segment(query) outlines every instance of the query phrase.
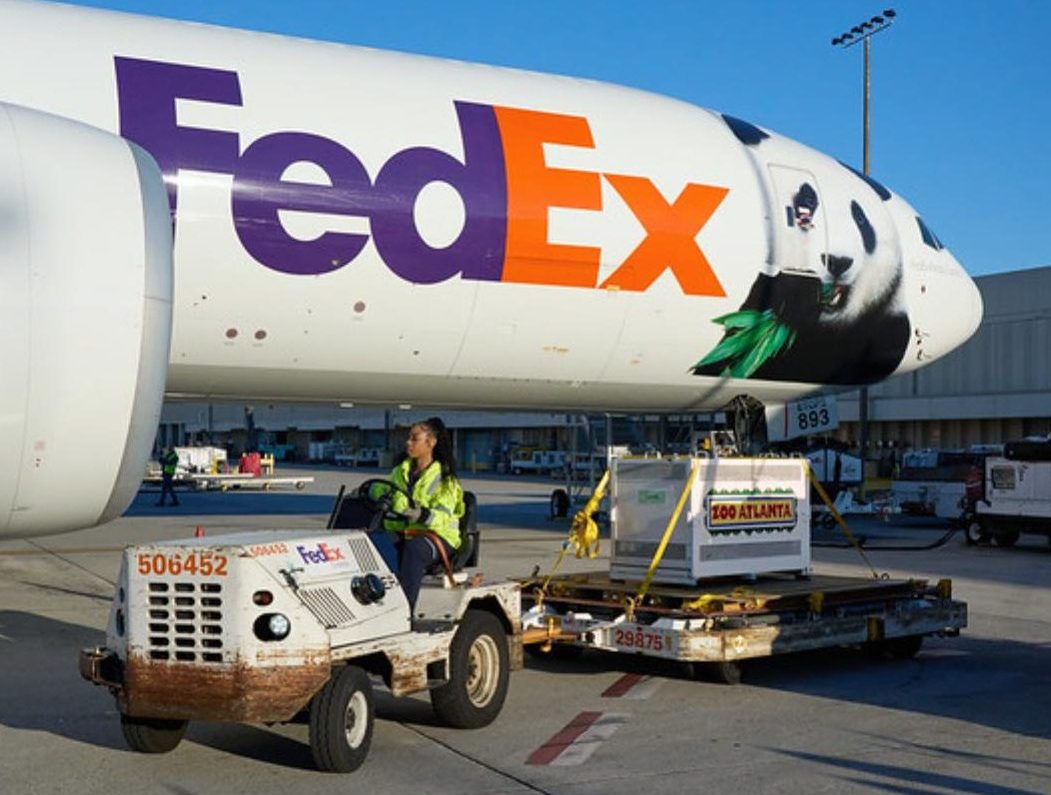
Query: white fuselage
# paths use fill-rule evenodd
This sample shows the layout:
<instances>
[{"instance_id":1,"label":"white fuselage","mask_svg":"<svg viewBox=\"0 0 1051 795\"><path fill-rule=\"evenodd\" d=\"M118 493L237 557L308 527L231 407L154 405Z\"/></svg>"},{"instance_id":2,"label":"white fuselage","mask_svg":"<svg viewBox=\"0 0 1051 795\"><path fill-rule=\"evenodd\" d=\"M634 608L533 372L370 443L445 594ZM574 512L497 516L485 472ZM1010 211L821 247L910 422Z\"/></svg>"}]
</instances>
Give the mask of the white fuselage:
<instances>
[{"instance_id":1,"label":"white fuselage","mask_svg":"<svg viewBox=\"0 0 1051 795\"><path fill-rule=\"evenodd\" d=\"M790 399L823 387L814 381L695 375L690 368L718 343L724 329L712 320L738 309L757 275L796 265L820 269L820 252L837 238L824 231L796 261L778 238L784 170L825 182L820 220L850 217L833 194L841 177L869 189L826 156L777 136L750 152L717 113L644 92L581 80L61 6L8 0L0 3L0 100L50 112L121 134L147 149L162 166L174 211L176 286L167 394L480 406L666 410L715 408L741 392L769 401ZM975 287L948 252L923 247L909 207L895 195L880 211L881 256L901 265L900 294L894 298L915 328L896 372L914 369L959 345L975 328L982 312ZM950 318L935 309L958 306Z\"/></svg>"},{"instance_id":2,"label":"white fuselage","mask_svg":"<svg viewBox=\"0 0 1051 795\"><path fill-rule=\"evenodd\" d=\"M739 119L640 91L579 80L23 0L0 0L0 537L22 537L90 527L122 514L137 491L152 446L164 396L591 411L707 411L745 394L768 403L869 383L926 365L968 339L981 320L981 299L973 282L904 199L825 155Z\"/></svg>"}]
</instances>

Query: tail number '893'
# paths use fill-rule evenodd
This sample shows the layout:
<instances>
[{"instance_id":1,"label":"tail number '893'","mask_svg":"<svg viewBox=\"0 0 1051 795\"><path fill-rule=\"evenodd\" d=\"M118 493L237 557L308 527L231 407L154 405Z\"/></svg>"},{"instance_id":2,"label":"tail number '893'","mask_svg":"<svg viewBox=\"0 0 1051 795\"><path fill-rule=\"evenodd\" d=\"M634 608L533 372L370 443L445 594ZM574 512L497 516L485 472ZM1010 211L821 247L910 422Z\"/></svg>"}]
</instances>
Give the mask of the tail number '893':
<instances>
[{"instance_id":1,"label":"tail number '893'","mask_svg":"<svg viewBox=\"0 0 1051 795\"><path fill-rule=\"evenodd\" d=\"M140 575L151 575L155 576L174 575L227 576L228 558L224 555L207 552L191 552L187 553L140 553L137 557L138 571Z\"/></svg>"}]
</instances>

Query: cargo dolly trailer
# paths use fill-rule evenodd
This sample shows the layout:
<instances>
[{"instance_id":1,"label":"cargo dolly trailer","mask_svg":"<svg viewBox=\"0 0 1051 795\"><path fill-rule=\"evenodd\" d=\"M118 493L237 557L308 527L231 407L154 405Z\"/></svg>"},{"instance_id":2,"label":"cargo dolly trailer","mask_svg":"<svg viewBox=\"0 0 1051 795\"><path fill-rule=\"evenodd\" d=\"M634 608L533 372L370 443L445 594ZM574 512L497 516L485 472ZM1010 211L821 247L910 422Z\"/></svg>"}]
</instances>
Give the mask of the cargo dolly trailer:
<instances>
[{"instance_id":1,"label":"cargo dolly trailer","mask_svg":"<svg viewBox=\"0 0 1051 795\"><path fill-rule=\"evenodd\" d=\"M558 575L522 580L523 642L528 648L566 655L586 648L689 662L726 682L740 681L742 661L786 653L843 646L856 646L904 658L918 653L925 635L955 636L967 623L967 605L952 598L952 581L894 580L881 577L840 577L812 573L810 562L810 478L805 459L740 459L665 461L615 461L611 471L611 561L609 571ZM581 554L593 554L598 534L587 512L596 508L606 484L605 479L587 507L577 517L565 550L575 546Z\"/></svg>"}]
</instances>

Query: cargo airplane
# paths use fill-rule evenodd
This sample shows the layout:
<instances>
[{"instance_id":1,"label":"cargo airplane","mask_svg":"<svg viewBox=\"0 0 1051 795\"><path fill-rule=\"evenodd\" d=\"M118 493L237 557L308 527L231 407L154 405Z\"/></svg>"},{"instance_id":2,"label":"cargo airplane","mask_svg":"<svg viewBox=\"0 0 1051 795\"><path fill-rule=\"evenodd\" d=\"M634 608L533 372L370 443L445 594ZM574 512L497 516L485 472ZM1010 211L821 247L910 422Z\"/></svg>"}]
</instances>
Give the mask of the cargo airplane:
<instances>
[{"instance_id":1,"label":"cargo airplane","mask_svg":"<svg viewBox=\"0 0 1051 795\"><path fill-rule=\"evenodd\" d=\"M974 283L914 209L892 190L833 159L745 120L642 91L570 78L23 0L0 0L0 405L0 536L21 537L94 526L123 513L139 485L165 395L556 410L704 411L744 394L768 403L875 381L925 365L965 342L981 321L981 301Z\"/></svg>"}]
</instances>

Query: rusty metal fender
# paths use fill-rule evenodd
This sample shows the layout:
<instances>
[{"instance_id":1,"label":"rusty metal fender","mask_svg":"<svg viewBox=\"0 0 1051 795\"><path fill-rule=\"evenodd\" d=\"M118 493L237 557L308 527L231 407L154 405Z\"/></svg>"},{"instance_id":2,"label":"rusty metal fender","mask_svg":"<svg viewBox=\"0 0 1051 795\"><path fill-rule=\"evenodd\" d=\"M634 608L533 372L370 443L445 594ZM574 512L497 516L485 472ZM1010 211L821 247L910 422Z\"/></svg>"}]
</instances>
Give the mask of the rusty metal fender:
<instances>
[{"instance_id":1,"label":"rusty metal fender","mask_svg":"<svg viewBox=\"0 0 1051 795\"><path fill-rule=\"evenodd\" d=\"M315 652L290 665L277 661L248 664L243 661L213 665L153 660L141 653L132 653L125 663L123 685L117 695L119 708L125 714L141 717L271 723L291 720L330 677L331 661L327 652Z\"/></svg>"}]
</instances>

